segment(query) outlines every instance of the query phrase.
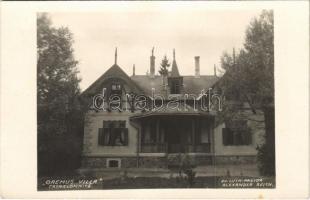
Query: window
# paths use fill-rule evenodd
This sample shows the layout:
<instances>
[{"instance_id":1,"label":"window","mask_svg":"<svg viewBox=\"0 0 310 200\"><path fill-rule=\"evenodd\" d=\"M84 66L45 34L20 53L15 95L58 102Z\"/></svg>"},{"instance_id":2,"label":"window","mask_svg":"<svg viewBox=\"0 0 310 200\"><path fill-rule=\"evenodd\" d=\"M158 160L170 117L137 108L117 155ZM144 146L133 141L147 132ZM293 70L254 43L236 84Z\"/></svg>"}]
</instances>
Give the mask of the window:
<instances>
[{"instance_id":1,"label":"window","mask_svg":"<svg viewBox=\"0 0 310 200\"><path fill-rule=\"evenodd\" d=\"M202 123L204 122L200 121L201 129L200 139L200 143L210 143L210 126L206 123Z\"/></svg>"},{"instance_id":2,"label":"window","mask_svg":"<svg viewBox=\"0 0 310 200\"><path fill-rule=\"evenodd\" d=\"M247 121L245 120L237 120L230 122L226 123L226 128L222 128L223 143L225 146L232 145L250 145L252 142L252 137L250 129L247 126Z\"/></svg>"},{"instance_id":3,"label":"window","mask_svg":"<svg viewBox=\"0 0 310 200\"><path fill-rule=\"evenodd\" d=\"M121 160L119 159L107 159L107 168L120 168L121 166Z\"/></svg>"},{"instance_id":4,"label":"window","mask_svg":"<svg viewBox=\"0 0 310 200\"><path fill-rule=\"evenodd\" d=\"M111 85L109 97L109 110L112 107L119 108L117 107L122 107L122 85L118 82L116 81L111 84Z\"/></svg>"},{"instance_id":5,"label":"window","mask_svg":"<svg viewBox=\"0 0 310 200\"><path fill-rule=\"evenodd\" d=\"M147 144L152 144L156 143L157 139L156 141L156 123L153 122L155 121L148 121L144 123L142 129L142 143Z\"/></svg>"},{"instance_id":6,"label":"window","mask_svg":"<svg viewBox=\"0 0 310 200\"><path fill-rule=\"evenodd\" d=\"M170 93L173 94L180 94L181 92L181 88L183 80L182 77L178 77L174 78L170 77L172 78L169 78L168 82L170 89Z\"/></svg>"},{"instance_id":7,"label":"window","mask_svg":"<svg viewBox=\"0 0 310 200\"><path fill-rule=\"evenodd\" d=\"M104 121L103 124L103 128L99 128L98 140L98 144L102 146L124 146L128 145L128 129L124 127L126 127L126 121Z\"/></svg>"},{"instance_id":8,"label":"window","mask_svg":"<svg viewBox=\"0 0 310 200\"><path fill-rule=\"evenodd\" d=\"M173 84L171 88L171 92L169 93L174 94L180 94L180 85L176 83L174 84Z\"/></svg>"},{"instance_id":9,"label":"window","mask_svg":"<svg viewBox=\"0 0 310 200\"><path fill-rule=\"evenodd\" d=\"M120 91L121 89L121 85L116 83L114 84L112 84L111 89L113 91Z\"/></svg>"}]
</instances>

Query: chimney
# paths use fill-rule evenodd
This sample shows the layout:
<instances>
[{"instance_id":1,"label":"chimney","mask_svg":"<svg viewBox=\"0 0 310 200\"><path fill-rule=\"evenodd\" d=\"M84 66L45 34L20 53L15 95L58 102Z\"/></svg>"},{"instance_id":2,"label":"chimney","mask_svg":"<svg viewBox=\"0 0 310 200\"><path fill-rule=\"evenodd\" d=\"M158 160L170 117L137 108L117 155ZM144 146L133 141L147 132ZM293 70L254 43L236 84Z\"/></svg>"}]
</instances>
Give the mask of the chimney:
<instances>
[{"instance_id":1,"label":"chimney","mask_svg":"<svg viewBox=\"0 0 310 200\"><path fill-rule=\"evenodd\" d=\"M154 50L154 46L152 49L152 55L150 57L150 76L153 78L155 75L155 61Z\"/></svg>"},{"instance_id":2,"label":"chimney","mask_svg":"<svg viewBox=\"0 0 310 200\"><path fill-rule=\"evenodd\" d=\"M199 56L195 56L195 77L198 78L200 77L200 59L199 61L200 57Z\"/></svg>"},{"instance_id":3,"label":"chimney","mask_svg":"<svg viewBox=\"0 0 310 200\"><path fill-rule=\"evenodd\" d=\"M133 72L132 76L135 76L135 64L133 64Z\"/></svg>"}]
</instances>

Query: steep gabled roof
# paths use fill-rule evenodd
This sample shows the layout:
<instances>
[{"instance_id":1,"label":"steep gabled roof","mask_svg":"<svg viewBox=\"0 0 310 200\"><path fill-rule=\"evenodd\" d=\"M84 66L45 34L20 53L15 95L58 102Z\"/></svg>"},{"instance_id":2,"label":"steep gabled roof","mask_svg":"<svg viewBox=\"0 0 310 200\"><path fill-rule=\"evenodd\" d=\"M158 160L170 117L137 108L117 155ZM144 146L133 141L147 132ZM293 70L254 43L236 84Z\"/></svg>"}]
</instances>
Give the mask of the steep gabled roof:
<instances>
[{"instance_id":1,"label":"steep gabled roof","mask_svg":"<svg viewBox=\"0 0 310 200\"><path fill-rule=\"evenodd\" d=\"M180 74L175 60L173 60L171 72L170 77L180 77Z\"/></svg>"},{"instance_id":2,"label":"steep gabled roof","mask_svg":"<svg viewBox=\"0 0 310 200\"><path fill-rule=\"evenodd\" d=\"M111 78L119 78L126 82L133 90L134 92L139 93L143 93L143 91L133 80L116 64L115 64L112 66L102 75L92 84L84 91L83 90L82 96L85 96L89 94L93 95L94 94L97 92L102 90L102 88L100 88L104 82Z\"/></svg>"},{"instance_id":3,"label":"steep gabled roof","mask_svg":"<svg viewBox=\"0 0 310 200\"><path fill-rule=\"evenodd\" d=\"M173 49L173 59L172 68L170 73L170 77L180 77L180 74L177 66L175 54L175 49Z\"/></svg>"}]
</instances>

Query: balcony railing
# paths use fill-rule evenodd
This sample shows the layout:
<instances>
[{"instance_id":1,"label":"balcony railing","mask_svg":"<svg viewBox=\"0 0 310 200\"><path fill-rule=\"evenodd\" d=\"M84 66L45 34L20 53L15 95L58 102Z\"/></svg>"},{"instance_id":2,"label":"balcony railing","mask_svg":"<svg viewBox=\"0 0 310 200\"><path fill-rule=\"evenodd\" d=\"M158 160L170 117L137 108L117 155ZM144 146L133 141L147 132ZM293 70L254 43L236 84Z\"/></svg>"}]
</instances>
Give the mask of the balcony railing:
<instances>
[{"instance_id":1,"label":"balcony railing","mask_svg":"<svg viewBox=\"0 0 310 200\"><path fill-rule=\"evenodd\" d=\"M141 147L141 152L144 153L165 153L167 148L167 144L163 143L148 143L146 144L142 144Z\"/></svg>"},{"instance_id":2,"label":"balcony railing","mask_svg":"<svg viewBox=\"0 0 310 200\"><path fill-rule=\"evenodd\" d=\"M211 151L211 145L210 143L192 144L176 144L156 143L149 143L147 144L142 144L141 147L141 152L144 153L182 153L180 152L189 153L210 153Z\"/></svg>"},{"instance_id":3,"label":"balcony railing","mask_svg":"<svg viewBox=\"0 0 310 200\"><path fill-rule=\"evenodd\" d=\"M202 144L188 145L188 152L201 153L210 153L211 151L211 144L209 143L200 143Z\"/></svg>"}]
</instances>

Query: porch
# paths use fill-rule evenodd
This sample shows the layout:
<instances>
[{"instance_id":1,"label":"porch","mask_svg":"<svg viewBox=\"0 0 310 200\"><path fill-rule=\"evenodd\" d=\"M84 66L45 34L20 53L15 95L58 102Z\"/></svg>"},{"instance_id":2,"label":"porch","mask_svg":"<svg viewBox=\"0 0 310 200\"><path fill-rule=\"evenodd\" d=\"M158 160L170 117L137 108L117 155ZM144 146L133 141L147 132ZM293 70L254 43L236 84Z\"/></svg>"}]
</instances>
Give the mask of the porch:
<instances>
[{"instance_id":1,"label":"porch","mask_svg":"<svg viewBox=\"0 0 310 200\"><path fill-rule=\"evenodd\" d=\"M184 153L212 153L212 135L214 119L212 116L202 115L204 116L190 115L157 115L153 116L150 116L138 118L134 118L139 125L139 145L138 149L139 153L163 153L167 154Z\"/></svg>"}]
</instances>

